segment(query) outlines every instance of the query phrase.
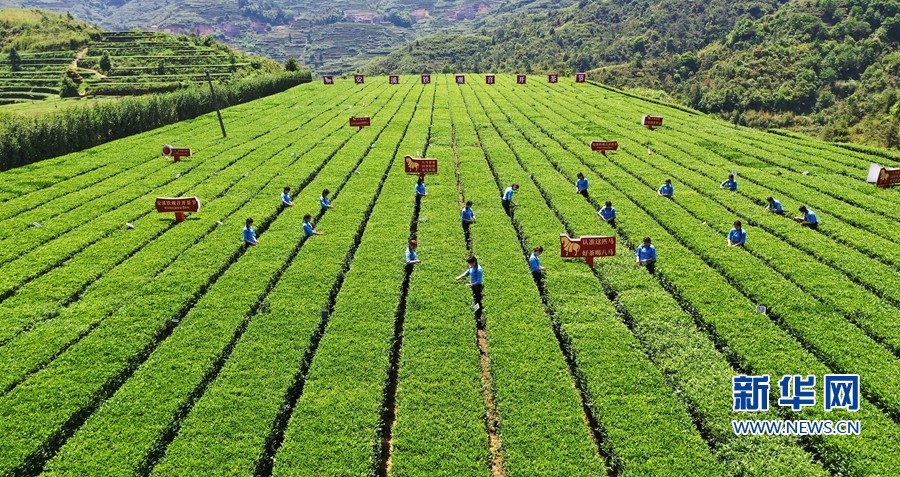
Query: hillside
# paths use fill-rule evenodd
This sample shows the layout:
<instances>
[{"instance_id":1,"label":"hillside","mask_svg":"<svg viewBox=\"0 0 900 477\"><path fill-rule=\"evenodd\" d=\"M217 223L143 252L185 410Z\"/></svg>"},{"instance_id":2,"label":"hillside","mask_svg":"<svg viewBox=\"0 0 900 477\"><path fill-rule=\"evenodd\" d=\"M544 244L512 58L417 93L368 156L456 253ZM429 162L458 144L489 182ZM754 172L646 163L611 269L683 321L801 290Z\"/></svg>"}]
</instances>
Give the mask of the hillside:
<instances>
[{"instance_id":1,"label":"hillside","mask_svg":"<svg viewBox=\"0 0 900 477\"><path fill-rule=\"evenodd\" d=\"M343 73L351 72L375 57L387 54L395 48L418 36L439 32L463 32L502 4L505 10L519 10L518 2L495 0L338 0L327 2L308 0L243 0L223 2L212 0L126 0L110 1L88 0L0 0L0 6L33 7L50 9L59 12L70 12L74 17L94 23L110 30L150 30L181 34L212 35L218 40L253 54L264 55L282 62L291 56L321 72ZM550 0L536 0L528 3L543 3Z\"/></svg>"},{"instance_id":2,"label":"hillside","mask_svg":"<svg viewBox=\"0 0 900 477\"><path fill-rule=\"evenodd\" d=\"M871 0L820 0L814 3L799 2L788 4L777 12L754 21L743 19L722 39L696 52L642 63L636 62L599 69L592 77L610 84L625 86L639 85L668 91L679 100L702 111L717 113L734 122L765 128L788 127L836 141L856 141L900 149L900 3Z\"/></svg>"},{"instance_id":3,"label":"hillside","mask_svg":"<svg viewBox=\"0 0 900 477\"><path fill-rule=\"evenodd\" d=\"M106 32L67 16L38 10L0 9L0 105L59 99L60 97L117 96L173 91L204 81L208 71L215 80L225 81L280 70L280 66L270 60L249 57L209 38L148 32Z\"/></svg>"},{"instance_id":4,"label":"hillside","mask_svg":"<svg viewBox=\"0 0 900 477\"><path fill-rule=\"evenodd\" d=\"M513 75L498 75L493 86L475 74L458 87L452 75L435 75L428 86L408 75L392 86L386 77L311 83L222 111L230 136L222 138L213 113L0 174L0 475L97 476L367 475L540 476L886 476L900 468L900 224L894 219L899 189L882 189L864 181L870 161L900 166L900 157L881 151L871 155L824 142L763 132L564 77L556 85L537 78L518 86ZM819 435L751 437L732 424L764 420ZM404 155L437 159L438 169L425 177L426 194L417 198ZM203 206L178 224L167 208L173 197L197 197ZM816 230L790 220L802 204L819 213ZM159 156L162 144L191 148L194 155L177 162ZM639 266L633 253L647 236L658 260ZM468 238L460 224L460 208L471 200L477 217ZM725 239L737 220L747 235L743 247L730 247ZM590 150L591 140L617 140L619 149L604 156ZM601 220L596 212L609 200L617 211L614 225ZM665 124L652 131L640 124L642 114L662 115ZM511 184L519 184L509 213L499 195ZM780 199L787 217L763 208L767 195ZM370 128L348 127L348 116L370 116ZM672 198L659 197L657 187L667 178L675 185ZM588 195L574 193L576 176L589 180ZM734 172L740 187L723 191L720 182ZM329 189L332 209L320 208L322 190ZM574 254L593 252L594 270ZM467 278L466 256L478 257ZM529 260L546 269L532 275ZM319 234L304 235L303 220ZM293 205L282 205L285 186Z\"/></svg>"},{"instance_id":5,"label":"hillside","mask_svg":"<svg viewBox=\"0 0 900 477\"><path fill-rule=\"evenodd\" d=\"M501 10L483 19L476 30L479 34L491 37L491 47L482 52L480 63L487 69L510 72L531 72L587 70L609 63L617 63L638 57L649 58L698 49L725 35L739 18L755 18L776 10L783 0L755 0L745 1L713 0L701 3L690 0L638 0L631 2L600 2L559 0L554 2L542 2L535 8L505 12ZM377 60L366 69L372 72L382 72L381 61ZM410 52L399 49L390 56L395 58ZM437 50L434 54L447 55L453 52ZM402 64L405 60L386 60ZM451 70L457 66L451 63Z\"/></svg>"}]
</instances>

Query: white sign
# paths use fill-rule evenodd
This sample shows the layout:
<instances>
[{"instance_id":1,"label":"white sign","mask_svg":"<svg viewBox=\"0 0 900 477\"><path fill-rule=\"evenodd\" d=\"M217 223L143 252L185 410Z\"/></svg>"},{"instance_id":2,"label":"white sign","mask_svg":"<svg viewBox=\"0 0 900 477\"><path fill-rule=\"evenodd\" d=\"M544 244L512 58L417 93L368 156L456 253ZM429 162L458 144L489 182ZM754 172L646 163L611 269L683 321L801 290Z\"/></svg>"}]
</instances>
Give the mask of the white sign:
<instances>
[{"instance_id":1,"label":"white sign","mask_svg":"<svg viewBox=\"0 0 900 477\"><path fill-rule=\"evenodd\" d=\"M877 183L880 172L882 168L879 164L871 163L868 173L867 180L868 183Z\"/></svg>"}]
</instances>

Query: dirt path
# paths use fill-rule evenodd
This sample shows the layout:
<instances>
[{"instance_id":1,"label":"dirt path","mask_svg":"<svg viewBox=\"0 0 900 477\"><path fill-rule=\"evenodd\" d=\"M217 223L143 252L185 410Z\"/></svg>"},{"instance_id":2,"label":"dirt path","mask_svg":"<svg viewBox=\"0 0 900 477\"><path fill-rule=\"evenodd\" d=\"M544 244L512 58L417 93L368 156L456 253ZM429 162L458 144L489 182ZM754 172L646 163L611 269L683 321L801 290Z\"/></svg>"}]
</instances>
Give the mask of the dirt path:
<instances>
[{"instance_id":1,"label":"dirt path","mask_svg":"<svg viewBox=\"0 0 900 477\"><path fill-rule=\"evenodd\" d=\"M77 70L78 66L78 61L84 57L88 50L88 46L84 46L80 49L79 49L75 56L75 57L70 64L70 68L75 69Z\"/></svg>"}]
</instances>

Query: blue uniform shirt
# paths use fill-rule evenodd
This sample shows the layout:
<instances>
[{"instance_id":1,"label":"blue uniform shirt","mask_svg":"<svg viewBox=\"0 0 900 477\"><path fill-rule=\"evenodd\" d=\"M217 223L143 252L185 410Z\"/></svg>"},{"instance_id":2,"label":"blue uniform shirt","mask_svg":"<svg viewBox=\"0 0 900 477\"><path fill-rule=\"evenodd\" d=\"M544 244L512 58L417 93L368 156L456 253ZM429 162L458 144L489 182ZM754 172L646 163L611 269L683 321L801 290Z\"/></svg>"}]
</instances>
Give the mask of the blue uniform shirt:
<instances>
[{"instance_id":1,"label":"blue uniform shirt","mask_svg":"<svg viewBox=\"0 0 900 477\"><path fill-rule=\"evenodd\" d=\"M243 230L243 237L245 242L252 243L256 242L256 234L252 227L247 226Z\"/></svg>"},{"instance_id":2,"label":"blue uniform shirt","mask_svg":"<svg viewBox=\"0 0 900 477\"><path fill-rule=\"evenodd\" d=\"M540 261L539 257L532 253L529 259L530 271L532 272L536 272L540 271Z\"/></svg>"},{"instance_id":3,"label":"blue uniform shirt","mask_svg":"<svg viewBox=\"0 0 900 477\"><path fill-rule=\"evenodd\" d=\"M658 190L659 193L665 196L673 196L674 194L674 187L670 184L663 184Z\"/></svg>"},{"instance_id":4,"label":"blue uniform shirt","mask_svg":"<svg viewBox=\"0 0 900 477\"><path fill-rule=\"evenodd\" d=\"M738 231L736 228L732 228L728 235L729 240L734 244L744 244L746 240L746 230L742 229Z\"/></svg>"},{"instance_id":5,"label":"blue uniform shirt","mask_svg":"<svg viewBox=\"0 0 900 477\"><path fill-rule=\"evenodd\" d=\"M417 195L424 196L426 193L425 183L420 184L417 183L415 190Z\"/></svg>"},{"instance_id":6,"label":"blue uniform shirt","mask_svg":"<svg viewBox=\"0 0 900 477\"><path fill-rule=\"evenodd\" d=\"M769 204L768 209L774 212L783 212L783 208L781 202L777 200L773 200L773 202Z\"/></svg>"},{"instance_id":7,"label":"blue uniform shirt","mask_svg":"<svg viewBox=\"0 0 900 477\"><path fill-rule=\"evenodd\" d=\"M321 196L320 199L320 207L324 209L328 207L330 204L330 202L327 197L323 196Z\"/></svg>"},{"instance_id":8,"label":"blue uniform shirt","mask_svg":"<svg viewBox=\"0 0 900 477\"><path fill-rule=\"evenodd\" d=\"M598 215L600 215L604 220L608 220L612 219L616 217L616 212L614 208L612 207L607 208L606 206L598 211Z\"/></svg>"},{"instance_id":9,"label":"blue uniform shirt","mask_svg":"<svg viewBox=\"0 0 900 477\"><path fill-rule=\"evenodd\" d=\"M417 260L417 255L416 251L408 247L406 251L405 257L407 262Z\"/></svg>"},{"instance_id":10,"label":"blue uniform shirt","mask_svg":"<svg viewBox=\"0 0 900 477\"><path fill-rule=\"evenodd\" d=\"M510 185L504 192L503 196L503 200L508 201L512 201L514 192L513 188Z\"/></svg>"},{"instance_id":11,"label":"blue uniform shirt","mask_svg":"<svg viewBox=\"0 0 900 477\"><path fill-rule=\"evenodd\" d=\"M461 216L461 220L465 222L470 222L474 220L474 211L470 208L467 207L462 209Z\"/></svg>"},{"instance_id":12,"label":"blue uniform shirt","mask_svg":"<svg viewBox=\"0 0 900 477\"><path fill-rule=\"evenodd\" d=\"M635 252L635 256L641 261L646 260L656 260L656 250L654 245L644 246L646 245L642 244L638 246Z\"/></svg>"},{"instance_id":13,"label":"blue uniform shirt","mask_svg":"<svg viewBox=\"0 0 900 477\"><path fill-rule=\"evenodd\" d=\"M817 219L816 215L811 209L807 209L807 211L804 215L804 221L805 221L812 224L817 224Z\"/></svg>"},{"instance_id":14,"label":"blue uniform shirt","mask_svg":"<svg viewBox=\"0 0 900 477\"><path fill-rule=\"evenodd\" d=\"M291 198L289 194L285 192L284 192L281 197L282 202L286 205L286 204L291 203Z\"/></svg>"},{"instance_id":15,"label":"blue uniform shirt","mask_svg":"<svg viewBox=\"0 0 900 477\"><path fill-rule=\"evenodd\" d=\"M721 185L725 187L731 191L736 191L738 186L736 180L732 180L731 179L723 181Z\"/></svg>"},{"instance_id":16,"label":"blue uniform shirt","mask_svg":"<svg viewBox=\"0 0 900 477\"><path fill-rule=\"evenodd\" d=\"M470 277L470 284L482 284L483 276L483 270L481 266L475 267L469 267L465 275L466 276Z\"/></svg>"},{"instance_id":17,"label":"blue uniform shirt","mask_svg":"<svg viewBox=\"0 0 900 477\"><path fill-rule=\"evenodd\" d=\"M304 222L303 225L303 229L306 237L308 237L314 235L315 230L310 222Z\"/></svg>"},{"instance_id":18,"label":"blue uniform shirt","mask_svg":"<svg viewBox=\"0 0 900 477\"><path fill-rule=\"evenodd\" d=\"M577 180L576 185L577 190L580 191L584 190L588 188L588 182L586 178L582 178L582 179Z\"/></svg>"}]
</instances>

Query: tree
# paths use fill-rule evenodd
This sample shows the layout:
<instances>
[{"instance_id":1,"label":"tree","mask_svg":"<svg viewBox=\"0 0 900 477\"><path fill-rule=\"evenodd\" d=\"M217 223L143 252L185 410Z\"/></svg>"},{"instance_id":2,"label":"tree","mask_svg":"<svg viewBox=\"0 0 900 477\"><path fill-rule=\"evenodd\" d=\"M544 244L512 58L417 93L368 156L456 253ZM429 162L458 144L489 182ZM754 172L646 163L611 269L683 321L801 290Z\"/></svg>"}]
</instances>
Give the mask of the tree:
<instances>
[{"instance_id":1,"label":"tree","mask_svg":"<svg viewBox=\"0 0 900 477\"><path fill-rule=\"evenodd\" d=\"M21 71L21 57L17 51L15 47L12 47L9 52L9 60L11 64L12 71Z\"/></svg>"},{"instance_id":2,"label":"tree","mask_svg":"<svg viewBox=\"0 0 900 477\"><path fill-rule=\"evenodd\" d=\"M299 70L300 69L298 61L293 57L289 57L285 64L285 70L288 71L294 72Z\"/></svg>"},{"instance_id":3,"label":"tree","mask_svg":"<svg viewBox=\"0 0 900 477\"><path fill-rule=\"evenodd\" d=\"M66 76L62 81L60 93L60 97L64 98L73 97L79 97L79 87L72 78Z\"/></svg>"},{"instance_id":4,"label":"tree","mask_svg":"<svg viewBox=\"0 0 900 477\"><path fill-rule=\"evenodd\" d=\"M71 79L76 86L81 84L83 81L83 77L78 73L76 69L69 67L66 71L66 78Z\"/></svg>"},{"instance_id":5,"label":"tree","mask_svg":"<svg viewBox=\"0 0 900 477\"><path fill-rule=\"evenodd\" d=\"M100 60L99 65L100 69L105 73L111 72L112 67L112 63L111 58L108 51L104 51L104 52Z\"/></svg>"}]
</instances>

